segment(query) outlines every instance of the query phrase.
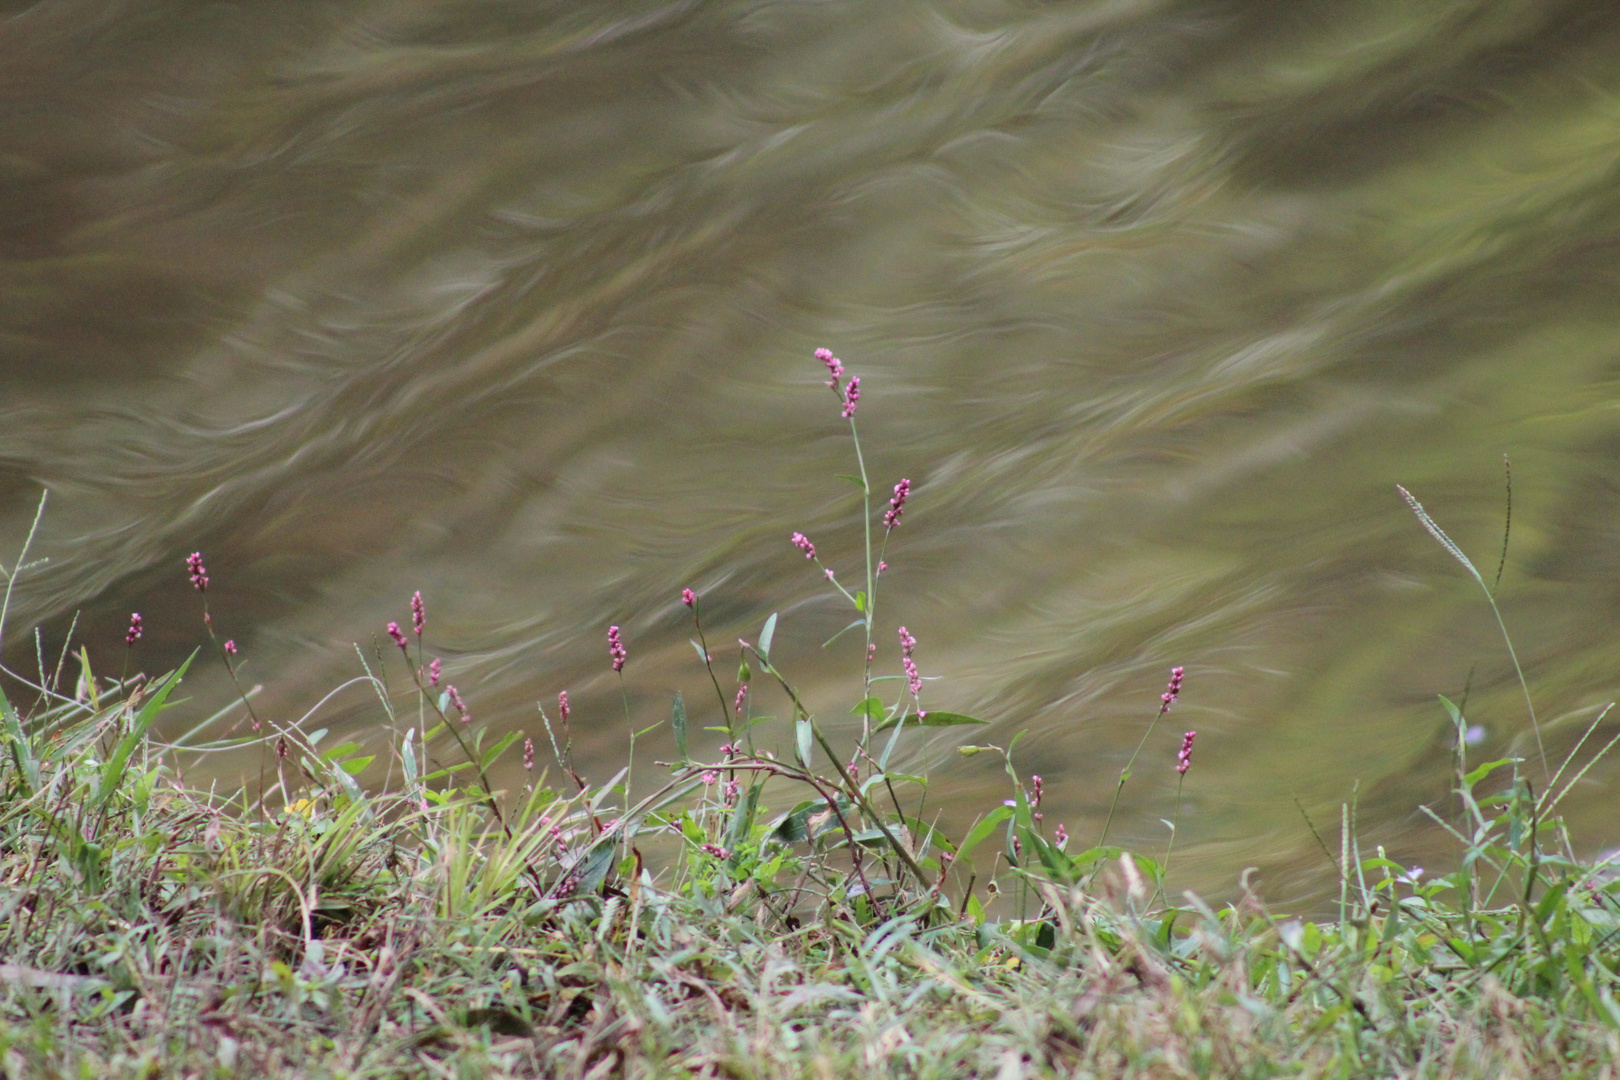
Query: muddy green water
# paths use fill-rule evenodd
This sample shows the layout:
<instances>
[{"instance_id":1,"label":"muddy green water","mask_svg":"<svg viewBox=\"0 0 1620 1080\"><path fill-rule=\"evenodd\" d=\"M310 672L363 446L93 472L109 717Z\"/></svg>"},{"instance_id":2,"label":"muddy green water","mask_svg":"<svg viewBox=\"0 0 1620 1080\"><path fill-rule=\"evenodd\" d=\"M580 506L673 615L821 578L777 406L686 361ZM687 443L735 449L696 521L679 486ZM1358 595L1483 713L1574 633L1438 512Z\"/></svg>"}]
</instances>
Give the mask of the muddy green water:
<instances>
[{"instance_id":1,"label":"muddy green water","mask_svg":"<svg viewBox=\"0 0 1620 1080\"><path fill-rule=\"evenodd\" d=\"M722 673L773 610L780 658L825 717L856 700L857 642L818 648L851 615L787 541L802 529L847 580L857 577L857 507L848 439L811 350L829 345L864 382L860 419L874 484L916 483L881 596L878 667L897 673L896 624L916 634L927 704L992 720L975 741L1018 744L1018 762L1046 777L1047 821L1089 839L1173 664L1188 668L1184 698L1144 751L1122 813L1127 840L1162 845L1181 731L1198 729L1177 857L1181 885L1216 889L1253 864L1273 897L1318 895L1328 875L1293 798L1328 829L1357 782L1366 844L1438 868L1446 848L1415 808L1446 802L1452 737L1434 695L1463 693L1487 754L1534 753L1523 702L1487 606L1394 493L1405 482L1492 578L1501 548L1504 452L1514 464L1513 538L1499 592L1556 758L1620 683L1620 12L1610 0L919 2L203 2L51 0L0 13L0 539L15 552L42 486L52 494L36 551L50 556L13 598L4 656L15 671L36 669L32 624L54 657L72 616L99 667L117 669L128 611L146 615L138 666L170 666L202 637L182 558L205 551L219 629L239 643L263 708L292 721L314 707L419 587L429 602L428 640L484 727L541 734L534 704L568 688L585 772L602 780L624 759L625 723L603 631L624 625L637 720L652 723L680 688L702 723L719 709L690 648L680 588L702 591ZM952 757L939 739L930 804L958 824L1005 794L993 761ZM1588 851L1620 843L1608 765L1592 771L1565 804ZM354 686L306 721L381 744L382 710ZM180 728L228 700L218 665L199 667ZM213 759L194 768L232 777L256 764ZM650 737L640 772L671 749Z\"/></svg>"}]
</instances>

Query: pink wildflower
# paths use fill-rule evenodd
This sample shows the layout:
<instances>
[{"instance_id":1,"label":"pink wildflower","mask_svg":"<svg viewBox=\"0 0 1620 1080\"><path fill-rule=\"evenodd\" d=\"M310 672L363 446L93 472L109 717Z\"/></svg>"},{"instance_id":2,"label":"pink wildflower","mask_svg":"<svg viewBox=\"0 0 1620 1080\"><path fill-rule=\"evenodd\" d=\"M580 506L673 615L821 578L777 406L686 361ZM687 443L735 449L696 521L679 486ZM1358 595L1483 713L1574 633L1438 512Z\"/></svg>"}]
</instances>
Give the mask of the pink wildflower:
<instances>
[{"instance_id":1,"label":"pink wildflower","mask_svg":"<svg viewBox=\"0 0 1620 1080\"><path fill-rule=\"evenodd\" d=\"M731 853L723 847L712 843L700 844L700 851L715 858L722 859L728 859Z\"/></svg>"},{"instance_id":2,"label":"pink wildflower","mask_svg":"<svg viewBox=\"0 0 1620 1080\"><path fill-rule=\"evenodd\" d=\"M860 395L859 387L860 377L851 377L847 385L843 399L844 403L843 409L841 414L843 418L850 419L854 417Z\"/></svg>"},{"instance_id":3,"label":"pink wildflower","mask_svg":"<svg viewBox=\"0 0 1620 1080\"><path fill-rule=\"evenodd\" d=\"M831 377L828 386L836 390L838 386L838 380L842 377L844 370L842 363L831 351L825 348L818 348L815 352L816 358L825 364Z\"/></svg>"},{"instance_id":4,"label":"pink wildflower","mask_svg":"<svg viewBox=\"0 0 1620 1080\"><path fill-rule=\"evenodd\" d=\"M748 684L743 684L739 686L736 696L734 707L735 714L740 715L743 709L748 692Z\"/></svg>"},{"instance_id":5,"label":"pink wildflower","mask_svg":"<svg viewBox=\"0 0 1620 1080\"><path fill-rule=\"evenodd\" d=\"M806 558L812 560L816 557L815 547L811 541L801 533L793 532L791 539L792 544L804 553Z\"/></svg>"},{"instance_id":6,"label":"pink wildflower","mask_svg":"<svg viewBox=\"0 0 1620 1080\"><path fill-rule=\"evenodd\" d=\"M703 785L708 786L718 783L719 775L716 771L710 770L704 772L700 778Z\"/></svg>"},{"instance_id":7,"label":"pink wildflower","mask_svg":"<svg viewBox=\"0 0 1620 1080\"><path fill-rule=\"evenodd\" d=\"M566 726L570 713L570 705L567 692L562 690L558 697L558 705L562 723Z\"/></svg>"},{"instance_id":8,"label":"pink wildflower","mask_svg":"<svg viewBox=\"0 0 1620 1080\"><path fill-rule=\"evenodd\" d=\"M695 610L695 606L697 598L695 593L689 588L682 590L682 601L684 605Z\"/></svg>"},{"instance_id":9,"label":"pink wildflower","mask_svg":"<svg viewBox=\"0 0 1620 1080\"><path fill-rule=\"evenodd\" d=\"M1059 845L1064 844L1068 838L1068 834L1066 829L1062 823L1057 825L1054 836Z\"/></svg>"},{"instance_id":10,"label":"pink wildflower","mask_svg":"<svg viewBox=\"0 0 1620 1080\"><path fill-rule=\"evenodd\" d=\"M891 531L899 524L904 507L910 493L911 481L903 478L894 488L894 494L890 501L890 509L884 514L883 523L886 531Z\"/></svg>"},{"instance_id":11,"label":"pink wildflower","mask_svg":"<svg viewBox=\"0 0 1620 1080\"><path fill-rule=\"evenodd\" d=\"M531 739L525 736L523 751L523 768L527 771L532 771L534 763L534 747Z\"/></svg>"},{"instance_id":12,"label":"pink wildflower","mask_svg":"<svg viewBox=\"0 0 1620 1080\"><path fill-rule=\"evenodd\" d=\"M237 655L238 649L234 641L235 640L227 640L222 647L227 654L233 655Z\"/></svg>"},{"instance_id":13,"label":"pink wildflower","mask_svg":"<svg viewBox=\"0 0 1620 1080\"><path fill-rule=\"evenodd\" d=\"M425 624L425 606L420 591L416 591L413 596L411 603L412 616L414 633L419 638L423 635Z\"/></svg>"},{"instance_id":14,"label":"pink wildflower","mask_svg":"<svg viewBox=\"0 0 1620 1080\"><path fill-rule=\"evenodd\" d=\"M466 724L470 722L471 715L456 687L449 684L446 689L450 702L460 714L461 723Z\"/></svg>"},{"instance_id":15,"label":"pink wildflower","mask_svg":"<svg viewBox=\"0 0 1620 1080\"><path fill-rule=\"evenodd\" d=\"M200 552L195 552L187 557L186 562L191 584L200 592L206 591L209 580Z\"/></svg>"},{"instance_id":16,"label":"pink wildflower","mask_svg":"<svg viewBox=\"0 0 1620 1080\"><path fill-rule=\"evenodd\" d=\"M1032 795L1031 802L1032 808L1038 808L1041 802L1043 795L1043 784L1042 777L1037 774L1031 776L1032 790Z\"/></svg>"},{"instance_id":17,"label":"pink wildflower","mask_svg":"<svg viewBox=\"0 0 1620 1080\"><path fill-rule=\"evenodd\" d=\"M620 628L616 625L611 625L607 634L613 671L617 673L621 672L627 658L627 653L622 643L620 635Z\"/></svg>"},{"instance_id":18,"label":"pink wildflower","mask_svg":"<svg viewBox=\"0 0 1620 1080\"><path fill-rule=\"evenodd\" d=\"M405 636L396 622L389 621L386 628L387 632L396 645L404 651L407 651L407 641Z\"/></svg>"},{"instance_id":19,"label":"pink wildflower","mask_svg":"<svg viewBox=\"0 0 1620 1080\"><path fill-rule=\"evenodd\" d=\"M1160 716L1168 711L1178 697L1181 688L1184 672L1183 667L1177 666L1171 670L1171 677L1166 692L1161 695L1162 706L1160 712Z\"/></svg>"},{"instance_id":20,"label":"pink wildflower","mask_svg":"<svg viewBox=\"0 0 1620 1080\"><path fill-rule=\"evenodd\" d=\"M143 632L142 621L142 616L138 613L132 613L130 620L130 625L126 635L126 646L131 646L142 637Z\"/></svg>"},{"instance_id":21,"label":"pink wildflower","mask_svg":"<svg viewBox=\"0 0 1620 1080\"><path fill-rule=\"evenodd\" d=\"M436 658L428 665L429 686L437 686L442 676L442 659Z\"/></svg>"},{"instance_id":22,"label":"pink wildflower","mask_svg":"<svg viewBox=\"0 0 1620 1080\"><path fill-rule=\"evenodd\" d=\"M740 796L740 781L733 779L725 785L724 794L724 802L726 806L735 806Z\"/></svg>"},{"instance_id":23,"label":"pink wildflower","mask_svg":"<svg viewBox=\"0 0 1620 1080\"><path fill-rule=\"evenodd\" d=\"M910 634L905 626L901 626L898 630L898 636L904 657L911 657L916 645L916 639Z\"/></svg>"},{"instance_id":24,"label":"pink wildflower","mask_svg":"<svg viewBox=\"0 0 1620 1080\"><path fill-rule=\"evenodd\" d=\"M1190 767L1191 753L1196 735L1196 731L1189 731L1184 734L1182 745L1177 758L1176 772L1184 776Z\"/></svg>"}]
</instances>

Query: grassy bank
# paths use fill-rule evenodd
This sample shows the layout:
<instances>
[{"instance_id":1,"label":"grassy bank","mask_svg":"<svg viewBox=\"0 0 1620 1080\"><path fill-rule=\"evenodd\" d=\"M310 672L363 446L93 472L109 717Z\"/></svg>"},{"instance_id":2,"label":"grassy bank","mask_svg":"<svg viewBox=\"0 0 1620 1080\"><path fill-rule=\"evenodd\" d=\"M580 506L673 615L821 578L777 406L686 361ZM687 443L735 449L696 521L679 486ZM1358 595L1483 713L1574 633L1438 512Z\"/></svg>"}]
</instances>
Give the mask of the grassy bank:
<instances>
[{"instance_id":1,"label":"grassy bank","mask_svg":"<svg viewBox=\"0 0 1620 1080\"><path fill-rule=\"evenodd\" d=\"M0 1060L6 1076L833 1076L1609 1076L1620 1059L1620 904L1605 868L1580 863L1557 815L1563 796L1605 748L1585 739L1567 761L1468 761L1468 721L1456 708L1455 799L1432 814L1458 841L1455 870L1430 876L1359 848L1351 808L1317 836L1340 881L1336 918L1321 924L1288 917L1252 894L1221 911L1166 889L1162 862L1046 828L1040 778L1020 776L1013 745L960 748L1005 759L1009 796L962 836L944 836L912 812L924 780L897 767L919 728L973 727L975 718L924 708L913 637L903 626L878 660L877 586L912 489L904 480L876 502L856 444L868 563L858 588L824 577L849 602L867 660L851 678L862 732L837 746L772 659L773 615L723 676L704 636L701 596L682 593L715 695L702 709L675 698L669 719L678 753L673 763L636 760L604 784L577 775L570 761L566 700L547 719L549 746L486 740L426 649L427 613L418 596L383 660L409 673L406 693L366 666L394 740L384 756L255 713L247 696L232 715L250 735L215 739L166 711L189 667L162 677L94 677L15 679L0 722ZM203 752L258 755L263 781L248 791L197 790L184 775ZM1117 795L1182 691L1176 668L1115 791ZM822 357L853 437L859 387L829 353ZM204 617L201 661L235 670L237 651ZM497 791L485 772L502 755L522 755L527 784ZM1157 773L1184 778L1195 746L1190 732ZM624 677L628 646L614 626L603 659ZM1482 577L1413 500L1416 515L1485 587ZM208 572L199 554L187 564L205 614ZM754 701L769 694L786 715L755 716ZM794 533L797 551L815 563L815 543Z\"/></svg>"}]
</instances>

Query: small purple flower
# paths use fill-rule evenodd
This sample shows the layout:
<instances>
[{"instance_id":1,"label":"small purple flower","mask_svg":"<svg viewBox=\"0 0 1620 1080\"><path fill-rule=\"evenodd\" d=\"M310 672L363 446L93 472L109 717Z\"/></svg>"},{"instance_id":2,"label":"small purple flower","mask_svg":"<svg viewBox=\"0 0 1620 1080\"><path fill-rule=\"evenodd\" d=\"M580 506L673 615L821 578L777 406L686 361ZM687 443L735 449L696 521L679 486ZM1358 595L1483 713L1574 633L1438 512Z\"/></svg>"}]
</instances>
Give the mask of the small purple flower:
<instances>
[{"instance_id":1,"label":"small purple flower","mask_svg":"<svg viewBox=\"0 0 1620 1080\"><path fill-rule=\"evenodd\" d=\"M1463 739L1466 746L1476 746L1484 742L1486 738L1486 731L1484 726L1475 724L1477 725L1470 725L1466 728Z\"/></svg>"},{"instance_id":2,"label":"small purple flower","mask_svg":"<svg viewBox=\"0 0 1620 1080\"><path fill-rule=\"evenodd\" d=\"M567 691L561 691L558 697L558 706L562 724L566 725L571 711Z\"/></svg>"},{"instance_id":3,"label":"small purple flower","mask_svg":"<svg viewBox=\"0 0 1620 1080\"><path fill-rule=\"evenodd\" d=\"M138 613L132 613L130 620L130 625L126 635L126 646L131 646L143 636L142 616Z\"/></svg>"},{"instance_id":4,"label":"small purple flower","mask_svg":"<svg viewBox=\"0 0 1620 1080\"><path fill-rule=\"evenodd\" d=\"M1055 835L1055 839L1059 845L1066 843L1068 836L1067 830L1061 822L1056 826Z\"/></svg>"},{"instance_id":5,"label":"small purple flower","mask_svg":"<svg viewBox=\"0 0 1620 1080\"><path fill-rule=\"evenodd\" d=\"M436 658L428 665L429 686L437 686L442 676L442 659Z\"/></svg>"},{"instance_id":6,"label":"small purple flower","mask_svg":"<svg viewBox=\"0 0 1620 1080\"><path fill-rule=\"evenodd\" d=\"M534 764L534 747L531 739L525 736L523 751L523 768L527 771L532 771Z\"/></svg>"},{"instance_id":7,"label":"small purple flower","mask_svg":"<svg viewBox=\"0 0 1620 1080\"><path fill-rule=\"evenodd\" d=\"M734 705L734 711L736 715L740 715L743 709L748 692L748 684L741 684L738 689Z\"/></svg>"},{"instance_id":8,"label":"small purple flower","mask_svg":"<svg viewBox=\"0 0 1620 1080\"><path fill-rule=\"evenodd\" d=\"M186 562L191 584L200 592L206 591L209 580L200 552L195 552L187 557Z\"/></svg>"},{"instance_id":9,"label":"small purple flower","mask_svg":"<svg viewBox=\"0 0 1620 1080\"><path fill-rule=\"evenodd\" d=\"M894 493L890 501L890 509L884 514L883 523L886 531L892 531L899 524L903 510L910 493L911 480L903 478L894 488Z\"/></svg>"},{"instance_id":10,"label":"small purple flower","mask_svg":"<svg viewBox=\"0 0 1620 1080\"><path fill-rule=\"evenodd\" d=\"M898 636L902 651L904 657L911 657L916 645L916 641L904 625L898 628Z\"/></svg>"},{"instance_id":11,"label":"small purple flower","mask_svg":"<svg viewBox=\"0 0 1620 1080\"><path fill-rule=\"evenodd\" d=\"M1031 776L1032 790L1032 797L1031 802L1032 808L1039 807L1043 796L1043 781L1041 776L1037 774Z\"/></svg>"},{"instance_id":12,"label":"small purple flower","mask_svg":"<svg viewBox=\"0 0 1620 1080\"><path fill-rule=\"evenodd\" d=\"M620 674L627 659L627 653L622 643L620 635L620 628L616 625L611 625L607 634L613 671Z\"/></svg>"},{"instance_id":13,"label":"small purple flower","mask_svg":"<svg viewBox=\"0 0 1620 1080\"><path fill-rule=\"evenodd\" d=\"M903 655L902 664L908 679L908 686L913 699L917 699L921 689L921 680L919 672L913 658L913 653L916 646L916 640L909 632L906 627L901 626L897 632ZM919 711L919 718L923 715Z\"/></svg>"},{"instance_id":14,"label":"small purple flower","mask_svg":"<svg viewBox=\"0 0 1620 1080\"><path fill-rule=\"evenodd\" d=\"M727 783L724 789L724 802L726 806L735 806L740 796L740 783L737 779L733 779Z\"/></svg>"},{"instance_id":15,"label":"small purple flower","mask_svg":"<svg viewBox=\"0 0 1620 1080\"><path fill-rule=\"evenodd\" d=\"M403 651L407 651L407 639L396 622L389 621L386 628L387 632L396 645Z\"/></svg>"},{"instance_id":16,"label":"small purple flower","mask_svg":"<svg viewBox=\"0 0 1620 1080\"><path fill-rule=\"evenodd\" d=\"M824 568L824 575L828 581L833 581L835 578L835 572L830 568Z\"/></svg>"},{"instance_id":17,"label":"small purple flower","mask_svg":"<svg viewBox=\"0 0 1620 1080\"><path fill-rule=\"evenodd\" d=\"M420 591L415 591L411 601L411 605L414 634L419 638L423 635L425 624L425 605Z\"/></svg>"},{"instance_id":18,"label":"small purple flower","mask_svg":"<svg viewBox=\"0 0 1620 1080\"><path fill-rule=\"evenodd\" d=\"M458 691L454 685L447 685L446 690L450 702L460 715L460 723L467 724L471 719L471 714Z\"/></svg>"},{"instance_id":19,"label":"small purple flower","mask_svg":"<svg viewBox=\"0 0 1620 1080\"><path fill-rule=\"evenodd\" d=\"M704 772L700 777L702 785L709 786L718 783L719 775L716 771L710 770Z\"/></svg>"},{"instance_id":20,"label":"small purple flower","mask_svg":"<svg viewBox=\"0 0 1620 1080\"><path fill-rule=\"evenodd\" d=\"M723 847L712 843L700 844L700 851L713 857L719 859L726 859L730 857L730 852Z\"/></svg>"},{"instance_id":21,"label":"small purple flower","mask_svg":"<svg viewBox=\"0 0 1620 1080\"><path fill-rule=\"evenodd\" d=\"M814 544L806 537L802 533L794 532L791 538L791 543L804 553L806 558L813 560L816 556L816 550Z\"/></svg>"},{"instance_id":22,"label":"small purple flower","mask_svg":"<svg viewBox=\"0 0 1620 1080\"><path fill-rule=\"evenodd\" d=\"M238 649L234 641L235 640L227 640L222 647L227 654L234 655L238 654Z\"/></svg>"},{"instance_id":23,"label":"small purple flower","mask_svg":"<svg viewBox=\"0 0 1620 1080\"><path fill-rule=\"evenodd\" d=\"M852 376L846 387L843 400L842 419L852 419L856 411L860 395L859 387L861 378Z\"/></svg>"},{"instance_id":24,"label":"small purple flower","mask_svg":"<svg viewBox=\"0 0 1620 1080\"><path fill-rule=\"evenodd\" d=\"M697 595L689 588L682 590L682 601L685 606L695 610L695 606L697 599Z\"/></svg>"},{"instance_id":25,"label":"small purple flower","mask_svg":"<svg viewBox=\"0 0 1620 1080\"><path fill-rule=\"evenodd\" d=\"M728 760L737 752L737 748L732 744L727 743L720 746L718 751Z\"/></svg>"},{"instance_id":26,"label":"small purple flower","mask_svg":"<svg viewBox=\"0 0 1620 1080\"><path fill-rule=\"evenodd\" d=\"M1190 760L1196 733L1195 731L1189 731L1184 734L1181 748L1178 753L1176 771L1184 776L1190 767Z\"/></svg>"}]
</instances>

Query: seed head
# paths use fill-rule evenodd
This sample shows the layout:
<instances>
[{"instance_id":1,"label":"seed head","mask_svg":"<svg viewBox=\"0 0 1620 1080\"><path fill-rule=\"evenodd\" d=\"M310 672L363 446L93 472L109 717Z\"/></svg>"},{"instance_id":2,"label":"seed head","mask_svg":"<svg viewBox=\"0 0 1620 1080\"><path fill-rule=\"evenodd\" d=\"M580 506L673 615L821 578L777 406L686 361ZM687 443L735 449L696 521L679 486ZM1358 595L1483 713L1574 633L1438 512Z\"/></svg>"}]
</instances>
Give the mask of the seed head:
<instances>
[{"instance_id":1,"label":"seed head","mask_svg":"<svg viewBox=\"0 0 1620 1080\"><path fill-rule=\"evenodd\" d=\"M203 562L200 552L194 552L187 557L186 562L191 584L200 592L205 592L210 580Z\"/></svg>"},{"instance_id":2,"label":"seed head","mask_svg":"<svg viewBox=\"0 0 1620 1080\"><path fill-rule=\"evenodd\" d=\"M620 635L620 629L616 624L609 627L607 635L613 672L620 673L627 659L627 653L622 643Z\"/></svg>"}]
</instances>

